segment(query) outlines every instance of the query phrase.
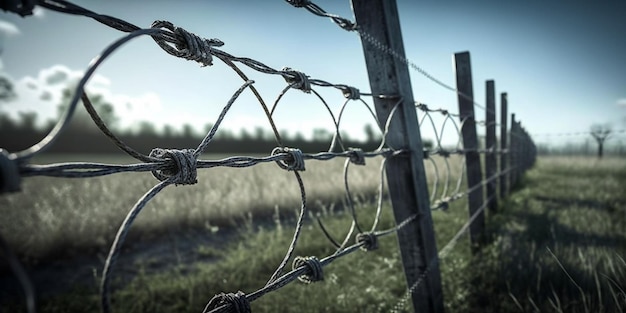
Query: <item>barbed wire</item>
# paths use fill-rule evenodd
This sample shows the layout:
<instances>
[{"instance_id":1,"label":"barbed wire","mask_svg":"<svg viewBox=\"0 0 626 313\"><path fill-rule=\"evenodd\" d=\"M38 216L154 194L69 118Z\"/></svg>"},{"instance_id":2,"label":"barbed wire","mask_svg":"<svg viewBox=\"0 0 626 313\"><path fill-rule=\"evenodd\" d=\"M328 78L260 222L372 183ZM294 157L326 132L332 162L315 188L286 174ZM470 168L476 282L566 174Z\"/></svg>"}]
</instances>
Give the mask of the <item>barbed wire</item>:
<instances>
[{"instance_id":1,"label":"barbed wire","mask_svg":"<svg viewBox=\"0 0 626 313\"><path fill-rule=\"evenodd\" d=\"M411 60L401 54L379 40L369 33L363 30L357 23L334 14L328 13L316 4L309 0L284 0L288 3L297 8L304 8L317 16L330 18L335 23L343 29L350 32L352 31L357 32L359 36L371 44L378 49L392 56L408 66L436 84L450 91L467 100L471 101L473 105L483 110L495 113L484 105L474 100L474 98L462 92L439 79L434 76Z\"/></svg>"},{"instance_id":2,"label":"barbed wire","mask_svg":"<svg viewBox=\"0 0 626 313\"><path fill-rule=\"evenodd\" d=\"M27 149L14 153L0 153L3 180L37 176L87 178L123 173L151 172L158 182L136 201L118 229L105 261L100 284L100 304L104 313L111 311L111 279L124 242L132 225L145 206L164 189L171 185L191 185L197 183L197 170L224 167L244 168L274 161L281 169L293 172L300 194L300 208L292 239L282 259L263 287L249 294L242 292L216 294L207 304L203 312L249 312L251 302L296 280L310 283L323 279L323 268L337 259L359 250L371 251L378 248L378 238L395 233L418 219L418 214L412 215L388 229L377 230L382 213L385 184L384 174L387 160L405 154L417 152L389 146L386 140L390 125L402 100L399 95L372 95L345 84L335 84L319 79L312 79L305 74L287 67L277 70L251 58L233 56L217 48L225 44L218 39L204 39L166 21L155 21L150 28L142 29L121 19L96 13L62 0L43 0L36 3L43 7L63 13L85 16L128 34L110 44L88 67L75 89L70 104L53 129L44 139ZM125 143L109 129L92 104L84 88L102 62L121 46L138 37L147 35L152 37L159 46L169 54L209 66L213 64L213 57L219 59L232 69L243 81L223 107L215 122L195 149L169 149L155 148L147 155L140 153ZM351 225L341 243L332 238L318 218L318 224L336 250L324 258L294 256L308 210L306 190L300 172L305 171L306 160L325 161L345 157L343 177L347 208L351 218ZM467 118L441 109L432 110L422 103L416 107L426 113L419 122L420 128L427 118L436 135L436 147L423 150L425 162L430 162L435 172L431 193L432 210L447 209L450 203L471 193L517 167L512 167L462 191L463 175L453 179L449 159L451 155L461 155L461 169L465 168L464 156L469 152L486 153L512 153L509 149L463 149L460 138L460 130ZM261 106L274 133L277 145L267 157L236 156L215 160L201 160L200 157L210 144L233 105L247 88L252 92ZM27 164L32 157L46 150L67 127L74 115L79 99L97 127L121 150L142 163L121 165L87 162L72 162L41 165ZM317 98L330 114L335 130L328 151L316 153L304 153L299 149L284 146L272 115L289 89L298 89ZM364 165L366 158L383 157L380 170L376 212L372 225L366 232L359 222L348 178L350 165ZM346 105L355 101L365 105L382 135L378 148L370 151L347 147L340 135L340 124ZM241 68L234 63L239 63L252 70L265 74L281 76L287 84L270 107ZM398 100L383 124L362 96ZM316 91L316 87L338 88L346 99L336 116L325 99ZM287 1L295 6L305 7L314 14L331 18L334 22L357 31L358 27L337 16L328 13L309 1L294 1ZM459 141L454 149L447 149L442 146L444 128L452 123ZM28 279L21 283L26 291L29 311L34 313L34 292L28 292ZM418 281L407 289L406 302L428 272L436 257L428 266ZM442 113L445 117L441 128L437 128L430 113ZM457 235L438 254L443 258L461 236ZM27 15L32 6L10 7L13 12ZM445 166L445 171L440 171L432 157L441 157ZM458 233L464 232L474 220L477 212ZM445 173L442 189L439 193L440 172ZM288 262L293 259L292 270L285 273ZM421 69L404 57L405 64ZM387 48L389 54L401 58L396 52ZM439 81L422 70L432 81ZM376 38L365 39L375 44ZM19 267L13 270L20 276ZM478 211L484 211L485 203ZM357 242L348 245L353 238ZM461 119L457 125L456 117Z\"/></svg>"}]
</instances>

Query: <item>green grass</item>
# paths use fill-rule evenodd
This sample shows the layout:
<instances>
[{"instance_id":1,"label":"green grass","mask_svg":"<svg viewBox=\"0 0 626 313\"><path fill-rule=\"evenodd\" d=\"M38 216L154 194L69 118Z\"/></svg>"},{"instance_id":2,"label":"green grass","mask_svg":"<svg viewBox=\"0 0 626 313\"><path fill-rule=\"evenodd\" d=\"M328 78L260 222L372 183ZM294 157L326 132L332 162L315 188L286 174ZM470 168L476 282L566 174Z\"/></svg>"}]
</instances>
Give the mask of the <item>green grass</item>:
<instances>
[{"instance_id":1,"label":"green grass","mask_svg":"<svg viewBox=\"0 0 626 313\"><path fill-rule=\"evenodd\" d=\"M112 241L116 231L127 213L139 198L159 181L149 173L124 173L103 177L79 179L40 177L28 177L23 179L21 192L1 195L0 200L0 231L9 244L23 257L35 260L53 257L60 251L80 251L107 248ZM271 216L277 207L281 212L291 212L300 206L300 194L294 175L281 169L274 163L265 163L249 168L217 168L198 170L198 184L188 186L168 187L149 203L136 220L131 236L147 237L160 234L171 228L202 227L230 227L236 224L250 212L254 212L255 217ZM321 203L341 201L345 193L343 185L343 159L336 159L328 162L314 161L306 162L307 170L302 173L310 206L313 210ZM364 168L352 168L349 178L352 190L359 196L372 195L378 186L381 157L369 160ZM93 161L129 164L133 160L102 156L72 156L74 161ZM67 156L52 156L42 160L43 164L67 160Z\"/></svg>"},{"instance_id":2,"label":"green grass","mask_svg":"<svg viewBox=\"0 0 626 313\"><path fill-rule=\"evenodd\" d=\"M524 178L510 198L500 204L501 213L487 217L489 243L477 256L471 256L466 235L441 262L442 281L445 307L448 312L622 312L626 307L626 193L626 162L617 159L598 162L593 159L543 158ZM197 251L215 259L187 266L174 265L160 273L149 273L150 260L140 262L134 266L139 274L129 283L114 283L113 303L116 312L200 312L209 299L220 292L252 292L263 286L285 253L292 234L293 219L287 219L275 225L266 224L259 229L242 223L237 238L224 248L204 246ZM405 294L406 288L395 235L381 239L379 250L369 252L359 251L336 261L324 270L325 280L308 285L295 282L252 303L252 312L371 312L390 311ZM81 312L98 310L97 276L92 286L84 286L72 292L39 302L43 312ZM446 212L433 212L438 247L442 248L468 218L464 199L457 202ZM309 222L304 229L295 255L324 257L334 251L317 226ZM319 210L324 224L335 237L342 237L351 221L345 213ZM372 220L374 208L365 200L358 205L360 223L367 226ZM393 226L390 209L387 204L380 228ZM280 212L284 215L292 216L290 209ZM163 222L151 216L151 223ZM329 183L326 177L321 177L322 184ZM254 178L263 181L264 173ZM158 207L166 209L168 204L161 203ZM340 180L340 166L335 179ZM159 197L175 198L173 194ZM148 189L152 181L144 183ZM241 209L235 206L229 210Z\"/></svg>"},{"instance_id":3,"label":"green grass","mask_svg":"<svg viewBox=\"0 0 626 313\"><path fill-rule=\"evenodd\" d=\"M503 205L504 213L493 217L489 221L491 235L494 242L473 262L478 271L492 271L491 275L481 274L476 277L481 294L477 295L478 301L487 301L491 311L606 312L623 312L626 308L626 265L624 261L626 251L626 164L623 159L607 159L600 161L594 158L546 158L541 160L535 169L529 172L516 191Z\"/></svg>"}]
</instances>

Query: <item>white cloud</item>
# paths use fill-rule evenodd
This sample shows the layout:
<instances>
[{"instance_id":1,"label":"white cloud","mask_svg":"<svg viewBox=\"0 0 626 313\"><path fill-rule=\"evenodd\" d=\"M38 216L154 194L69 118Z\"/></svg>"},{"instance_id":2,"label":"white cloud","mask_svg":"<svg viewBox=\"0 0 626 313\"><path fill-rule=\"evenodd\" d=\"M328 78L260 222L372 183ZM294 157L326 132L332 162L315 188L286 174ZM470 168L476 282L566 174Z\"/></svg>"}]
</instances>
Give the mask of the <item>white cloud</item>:
<instances>
[{"instance_id":1,"label":"white cloud","mask_svg":"<svg viewBox=\"0 0 626 313\"><path fill-rule=\"evenodd\" d=\"M5 37L11 37L20 34L20 30L13 24L9 22L2 20L0 20L0 36Z\"/></svg>"},{"instance_id":2,"label":"white cloud","mask_svg":"<svg viewBox=\"0 0 626 313\"><path fill-rule=\"evenodd\" d=\"M617 105L622 107L626 107L626 98L621 98L616 101L616 103Z\"/></svg>"},{"instance_id":3,"label":"white cloud","mask_svg":"<svg viewBox=\"0 0 626 313\"><path fill-rule=\"evenodd\" d=\"M63 96L63 90L70 86L74 86L83 76L83 72L71 69L64 65L57 64L45 69L40 70L36 77L26 76L16 81L15 88L19 98L2 108L15 118L19 112L25 112L34 111L38 113L40 122L56 118L57 108ZM99 74L95 74L89 80L86 87L88 94L101 96L107 102L111 103L120 119L120 127L130 127L139 120L146 120L153 121L158 128L167 119L167 114L163 114L163 105L159 96L155 93L151 92L135 95L115 94L111 88L111 80Z\"/></svg>"}]
</instances>

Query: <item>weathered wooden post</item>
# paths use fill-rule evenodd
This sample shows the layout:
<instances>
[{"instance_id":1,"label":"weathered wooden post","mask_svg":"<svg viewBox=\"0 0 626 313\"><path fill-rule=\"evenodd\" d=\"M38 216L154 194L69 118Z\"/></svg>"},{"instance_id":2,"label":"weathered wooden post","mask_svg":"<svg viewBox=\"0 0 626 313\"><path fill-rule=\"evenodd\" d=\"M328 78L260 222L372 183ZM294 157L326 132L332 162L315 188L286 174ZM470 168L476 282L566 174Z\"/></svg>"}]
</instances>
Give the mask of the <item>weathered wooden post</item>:
<instances>
[{"instance_id":1,"label":"weathered wooden post","mask_svg":"<svg viewBox=\"0 0 626 313\"><path fill-rule=\"evenodd\" d=\"M521 126L521 122L519 122L520 128L520 135L522 139L521 151L522 167L522 171L520 174L520 178L524 172L525 173L528 168L528 140L527 135L525 129Z\"/></svg>"},{"instance_id":2,"label":"weathered wooden post","mask_svg":"<svg viewBox=\"0 0 626 313\"><path fill-rule=\"evenodd\" d=\"M486 83L486 145L487 153L485 156L485 175L486 179L492 179L487 183L486 190L486 198L490 199L488 204L489 212L493 215L497 210L497 199L496 195L497 179L493 178L497 172L497 165L496 152L497 148L496 135L496 123L495 118L496 114L495 107L495 82L489 79Z\"/></svg>"},{"instance_id":3,"label":"weathered wooden post","mask_svg":"<svg viewBox=\"0 0 626 313\"><path fill-rule=\"evenodd\" d=\"M390 158L387 162L386 173L396 224L416 214L418 219L398 231L398 238L405 274L409 288L417 286L411 294L414 310L421 312L443 312L443 300L437 250L431 213L427 183L423 160L423 148L411 86L408 68L406 62L396 2L391 0L352 0L352 6L359 29L372 93L380 95L390 95L398 97L384 99L374 97L374 103L379 122L384 125L396 103L401 102L391 121L386 139L388 145L410 151L408 153ZM387 50L372 42L373 39L391 49Z\"/></svg>"},{"instance_id":4,"label":"weathered wooden post","mask_svg":"<svg viewBox=\"0 0 626 313\"><path fill-rule=\"evenodd\" d=\"M509 176L509 190L512 190L515 185L516 181L516 176L518 169L519 164L518 163L518 155L519 149L518 145L519 139L517 136L517 131L516 127L515 114L511 114L510 140L509 155L510 165L512 169Z\"/></svg>"},{"instance_id":5,"label":"weathered wooden post","mask_svg":"<svg viewBox=\"0 0 626 313\"><path fill-rule=\"evenodd\" d=\"M524 172L526 172L529 168L530 170L530 157L531 153L530 138L526 129L522 127L522 132L524 135Z\"/></svg>"},{"instance_id":6,"label":"weathered wooden post","mask_svg":"<svg viewBox=\"0 0 626 313\"><path fill-rule=\"evenodd\" d=\"M504 152L507 148L507 139L508 135L507 126L507 93L501 93L501 98L500 135L500 148L501 152L500 157L500 171L504 173L507 169L508 163L508 157L510 154L510 152ZM509 174L504 174L499 178L500 184L500 198L504 199L507 195L507 183Z\"/></svg>"},{"instance_id":7,"label":"weathered wooden post","mask_svg":"<svg viewBox=\"0 0 626 313\"><path fill-rule=\"evenodd\" d=\"M469 213L470 218L479 210L483 203L483 198L482 177L480 155L477 150L478 146L474 109L473 92L470 57L469 52L455 53L455 66L457 90L459 91L458 98L460 119L462 123L461 129L465 153L466 165L468 188L477 187L468 195ZM484 214L482 211L470 226L470 239L473 253L478 250L484 239Z\"/></svg>"}]
</instances>

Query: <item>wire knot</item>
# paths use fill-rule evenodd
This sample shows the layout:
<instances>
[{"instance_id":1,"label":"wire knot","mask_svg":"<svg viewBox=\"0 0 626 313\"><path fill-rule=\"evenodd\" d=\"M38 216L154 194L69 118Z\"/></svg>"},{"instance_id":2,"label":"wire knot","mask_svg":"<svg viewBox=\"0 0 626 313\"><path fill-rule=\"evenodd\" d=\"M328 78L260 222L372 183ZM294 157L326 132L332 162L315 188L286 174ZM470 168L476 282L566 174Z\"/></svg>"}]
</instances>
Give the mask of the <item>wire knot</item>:
<instances>
[{"instance_id":1,"label":"wire knot","mask_svg":"<svg viewBox=\"0 0 626 313\"><path fill-rule=\"evenodd\" d=\"M20 191L20 177L18 167L16 162L9 157L9 153L5 150L0 148L0 194L7 192L15 192Z\"/></svg>"},{"instance_id":2,"label":"wire knot","mask_svg":"<svg viewBox=\"0 0 626 313\"><path fill-rule=\"evenodd\" d=\"M345 98L353 100L357 100L360 99L360 93L359 89L356 88L351 86L346 86L341 89Z\"/></svg>"},{"instance_id":3,"label":"wire knot","mask_svg":"<svg viewBox=\"0 0 626 313\"><path fill-rule=\"evenodd\" d=\"M194 154L196 150L190 149L184 149L180 150L155 148L150 152L149 156L166 161L164 162L163 168L152 171L153 176L162 182L167 179L171 179L176 185L188 185L197 183L197 160Z\"/></svg>"},{"instance_id":4,"label":"wire knot","mask_svg":"<svg viewBox=\"0 0 626 313\"><path fill-rule=\"evenodd\" d=\"M203 313L211 312L210 311L225 305L230 305L228 312L241 313L247 313L251 312L251 308L250 303L246 296L241 290L236 293L221 293L214 296L208 303L205 308Z\"/></svg>"},{"instance_id":5,"label":"wire knot","mask_svg":"<svg viewBox=\"0 0 626 313\"><path fill-rule=\"evenodd\" d=\"M305 165L304 156L301 150L296 148L280 147L276 147L278 148L274 148L271 154L274 155L285 153L289 156L285 159L276 161L277 164L283 169L290 171L305 171Z\"/></svg>"},{"instance_id":6,"label":"wire knot","mask_svg":"<svg viewBox=\"0 0 626 313\"><path fill-rule=\"evenodd\" d=\"M297 8L304 7L310 4L311 2L308 0L286 0L288 3Z\"/></svg>"},{"instance_id":7,"label":"wire knot","mask_svg":"<svg viewBox=\"0 0 626 313\"><path fill-rule=\"evenodd\" d=\"M284 67L282 70L283 74L282 75L287 83L293 88L298 89L306 93L310 93L311 89L310 81L308 77L305 73L294 70L288 67Z\"/></svg>"},{"instance_id":8,"label":"wire knot","mask_svg":"<svg viewBox=\"0 0 626 313\"><path fill-rule=\"evenodd\" d=\"M212 58L211 51L212 47L224 46L224 43L218 39L208 39L202 38L179 27L174 26L171 22L165 21L156 21L152 24L152 28L163 28L170 31L171 33L153 37L154 39L161 48L171 55L189 60L192 60L202 64L202 66L208 66L212 65Z\"/></svg>"},{"instance_id":9,"label":"wire knot","mask_svg":"<svg viewBox=\"0 0 626 313\"><path fill-rule=\"evenodd\" d=\"M320 261L317 257L313 256L307 257L301 257L299 256L294 259L292 267L294 270L300 267L305 266L307 270L306 273L297 278L302 282L308 284L314 282L323 280L323 269L322 265Z\"/></svg>"},{"instance_id":10,"label":"wire knot","mask_svg":"<svg viewBox=\"0 0 626 313\"><path fill-rule=\"evenodd\" d=\"M365 155L362 149L358 148L349 148L349 158L352 163L358 165L365 165Z\"/></svg>"},{"instance_id":11,"label":"wire knot","mask_svg":"<svg viewBox=\"0 0 626 313\"><path fill-rule=\"evenodd\" d=\"M449 208L449 204L448 200L444 199L440 200L438 200L432 210L437 210L447 211Z\"/></svg>"},{"instance_id":12,"label":"wire knot","mask_svg":"<svg viewBox=\"0 0 626 313\"><path fill-rule=\"evenodd\" d=\"M338 25L343 29L347 31L357 31L359 28L357 24L345 18L340 17L336 16L331 16L331 19Z\"/></svg>"},{"instance_id":13,"label":"wire knot","mask_svg":"<svg viewBox=\"0 0 626 313\"><path fill-rule=\"evenodd\" d=\"M360 248L365 251L370 251L378 249L378 238L375 233L371 232L363 232L365 233L360 233L356 235L356 242L359 243L363 243L363 246Z\"/></svg>"}]
</instances>

